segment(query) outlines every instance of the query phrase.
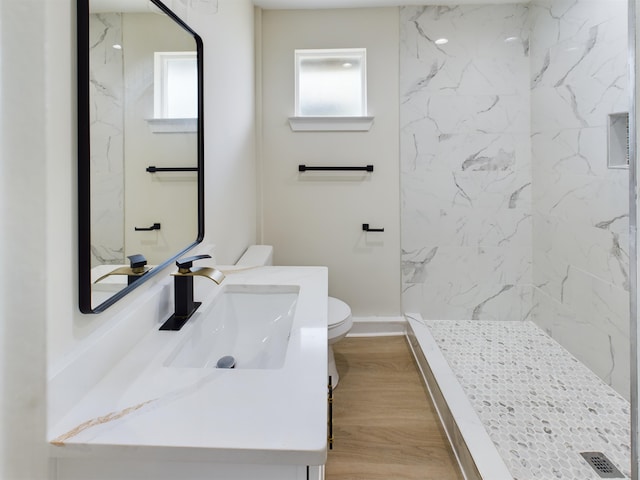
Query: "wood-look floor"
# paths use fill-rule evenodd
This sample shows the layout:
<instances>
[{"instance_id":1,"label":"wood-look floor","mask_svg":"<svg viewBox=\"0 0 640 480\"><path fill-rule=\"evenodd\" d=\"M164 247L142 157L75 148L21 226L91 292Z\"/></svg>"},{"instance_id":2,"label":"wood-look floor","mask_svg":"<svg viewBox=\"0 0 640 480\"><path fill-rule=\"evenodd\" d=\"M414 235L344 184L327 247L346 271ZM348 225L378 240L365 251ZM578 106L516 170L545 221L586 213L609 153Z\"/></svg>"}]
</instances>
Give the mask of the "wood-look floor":
<instances>
[{"instance_id":1,"label":"wood-look floor","mask_svg":"<svg viewBox=\"0 0 640 480\"><path fill-rule=\"evenodd\" d=\"M333 346L341 382L334 391L333 422L334 443L333 450L329 450L326 468L326 480L375 480L382 479L459 480L463 479L430 399L424 388L421 378L405 338L401 336L383 337L347 338Z\"/></svg>"}]
</instances>

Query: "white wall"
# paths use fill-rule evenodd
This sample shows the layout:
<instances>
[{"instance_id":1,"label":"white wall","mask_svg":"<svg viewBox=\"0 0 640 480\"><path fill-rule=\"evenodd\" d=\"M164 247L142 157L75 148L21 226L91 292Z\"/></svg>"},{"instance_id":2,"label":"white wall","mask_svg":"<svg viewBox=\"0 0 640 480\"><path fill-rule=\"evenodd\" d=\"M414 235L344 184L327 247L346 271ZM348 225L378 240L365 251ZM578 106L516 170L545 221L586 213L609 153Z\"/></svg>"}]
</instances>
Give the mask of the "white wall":
<instances>
[{"instance_id":1,"label":"white wall","mask_svg":"<svg viewBox=\"0 0 640 480\"><path fill-rule=\"evenodd\" d=\"M262 12L262 103L262 162L263 243L274 245L274 263L284 265L325 265L329 267L329 293L346 301L355 316L392 316L400 314L398 148L398 10L394 8L380 9L302 10L266 10ZM370 132L292 132L286 119L294 114L294 50L300 48L344 48L364 46L367 50L368 110L376 119ZM365 174L298 173L298 164L317 165L374 165L374 172ZM362 223L385 228L385 233L363 233Z\"/></svg>"},{"instance_id":2,"label":"white wall","mask_svg":"<svg viewBox=\"0 0 640 480\"><path fill-rule=\"evenodd\" d=\"M81 315L77 307L76 175L75 4L74 0L4 0L0 5L0 112L0 232L0 339L0 478L15 480L37 480L50 478L46 439L46 380L74 349L89 347L93 339L110 326L109 322L142 293L137 291L101 315ZM207 156L208 213L207 240L220 245L219 258L229 262L255 239L255 176L253 169L253 6L249 0L221 0L217 16L197 15L192 24L204 37L206 74Z\"/></svg>"},{"instance_id":3,"label":"white wall","mask_svg":"<svg viewBox=\"0 0 640 480\"><path fill-rule=\"evenodd\" d=\"M249 245L256 242L256 207L255 120L254 18L254 8L250 0L219 0L217 15L193 15L187 18L188 22L203 37L204 47L205 116L206 198L206 240L216 245L216 261L223 264L233 264Z\"/></svg>"},{"instance_id":4,"label":"white wall","mask_svg":"<svg viewBox=\"0 0 640 480\"><path fill-rule=\"evenodd\" d=\"M45 439L46 383L46 322L48 315L47 289L51 284L48 267L48 233L53 223L58 230L68 227L67 222L56 223L58 217L48 217L53 210L48 202L51 197L49 180L61 173L54 170L58 163L70 163L71 151L67 148L63 157L58 157L57 147L70 137L69 104L62 108L54 118L49 109L57 104L51 97L53 89L61 100L69 99L72 71L70 67L71 44L60 40L69 32L70 11L68 2L8 0L0 2L0 172L0 283L0 478L15 480L37 480L47 478L48 470ZM61 43L63 47L61 66L52 70L49 60ZM67 125L62 132L54 127L54 120ZM61 74L67 80L63 85L58 82ZM55 133L62 133L63 138L56 138ZM49 33L61 26L62 30Z\"/></svg>"}]
</instances>

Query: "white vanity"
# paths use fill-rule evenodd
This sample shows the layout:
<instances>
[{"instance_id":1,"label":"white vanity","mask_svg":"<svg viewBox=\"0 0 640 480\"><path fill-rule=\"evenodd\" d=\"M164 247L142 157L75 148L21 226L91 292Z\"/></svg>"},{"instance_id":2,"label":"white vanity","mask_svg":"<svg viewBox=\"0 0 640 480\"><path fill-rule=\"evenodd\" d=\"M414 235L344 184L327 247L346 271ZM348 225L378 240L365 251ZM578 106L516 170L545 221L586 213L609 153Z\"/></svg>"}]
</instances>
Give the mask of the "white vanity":
<instances>
[{"instance_id":1,"label":"white vanity","mask_svg":"<svg viewBox=\"0 0 640 480\"><path fill-rule=\"evenodd\" d=\"M171 278L142 294L139 305L121 315L117 325L105 332L103 343L79 353L49 382L53 403L49 438L59 480L170 479L255 479L302 480L323 478L327 447L327 270L322 267L261 267L246 269L223 267L228 275L220 287L205 279L197 279L196 297L204 303L180 331L158 331L172 303ZM267 312L273 326L253 325L243 331L237 318L232 296L239 296L244 308L256 303L255 315ZM80 393L70 394L68 388L81 389L90 364L113 355L120 348L123 354L109 366L93 365L105 371L100 380ZM236 369L216 368L215 360L224 353L236 356ZM282 304L264 302L270 295L288 297ZM127 332L142 332L137 340L127 339ZM291 314L289 319L277 312L278 308ZM224 345L235 345L233 352L227 352ZM129 340L130 348L121 346Z\"/></svg>"}]
</instances>

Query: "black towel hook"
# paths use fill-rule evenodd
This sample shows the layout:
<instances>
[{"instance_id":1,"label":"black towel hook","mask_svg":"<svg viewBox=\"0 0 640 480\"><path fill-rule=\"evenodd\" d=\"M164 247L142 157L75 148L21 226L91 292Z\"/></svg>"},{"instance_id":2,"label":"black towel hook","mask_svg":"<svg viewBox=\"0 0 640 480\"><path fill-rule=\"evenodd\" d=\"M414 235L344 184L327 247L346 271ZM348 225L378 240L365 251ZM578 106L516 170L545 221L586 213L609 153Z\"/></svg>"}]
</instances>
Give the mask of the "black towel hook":
<instances>
[{"instance_id":1,"label":"black towel hook","mask_svg":"<svg viewBox=\"0 0 640 480\"><path fill-rule=\"evenodd\" d=\"M370 227L368 223L364 223L363 225L362 223L362 230L368 232L384 232L384 228L376 228L378 229L370 228Z\"/></svg>"},{"instance_id":2,"label":"black towel hook","mask_svg":"<svg viewBox=\"0 0 640 480\"><path fill-rule=\"evenodd\" d=\"M135 231L147 231L160 230L161 228L161 224L159 223L154 223L152 226L148 227L134 227Z\"/></svg>"}]
</instances>

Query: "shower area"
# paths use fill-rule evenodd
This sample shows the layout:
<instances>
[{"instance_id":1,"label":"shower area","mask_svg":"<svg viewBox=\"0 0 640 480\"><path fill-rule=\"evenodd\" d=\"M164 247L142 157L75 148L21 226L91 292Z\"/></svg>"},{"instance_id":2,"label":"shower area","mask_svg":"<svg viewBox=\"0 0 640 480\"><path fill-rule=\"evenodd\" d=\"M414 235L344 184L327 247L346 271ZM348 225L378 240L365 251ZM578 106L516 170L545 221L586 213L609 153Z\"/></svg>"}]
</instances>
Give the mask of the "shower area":
<instances>
[{"instance_id":1,"label":"shower area","mask_svg":"<svg viewBox=\"0 0 640 480\"><path fill-rule=\"evenodd\" d=\"M400 33L402 281L403 304L415 349L424 352L423 372L437 385L431 391L462 464L468 463L467 477L500 480L631 478L630 403L635 397L631 366L630 292L635 292L635 268L630 268L629 207L628 125L630 112L628 9L627 0L534 0L514 4L401 7Z\"/></svg>"}]
</instances>

